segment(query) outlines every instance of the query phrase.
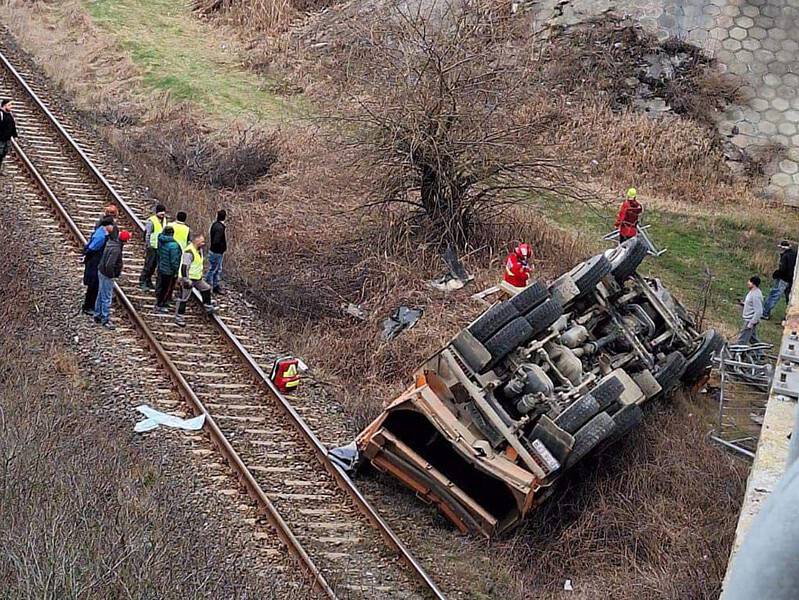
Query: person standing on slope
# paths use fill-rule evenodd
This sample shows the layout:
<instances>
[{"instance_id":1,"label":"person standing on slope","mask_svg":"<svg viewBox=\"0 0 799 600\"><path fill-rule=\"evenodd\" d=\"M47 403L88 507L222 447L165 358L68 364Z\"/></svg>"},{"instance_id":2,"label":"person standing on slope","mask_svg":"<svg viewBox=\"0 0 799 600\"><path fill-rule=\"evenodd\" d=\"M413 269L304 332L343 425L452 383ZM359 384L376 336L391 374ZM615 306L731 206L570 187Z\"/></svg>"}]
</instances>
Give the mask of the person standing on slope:
<instances>
[{"instance_id":1,"label":"person standing on slope","mask_svg":"<svg viewBox=\"0 0 799 600\"><path fill-rule=\"evenodd\" d=\"M619 244L634 237L638 234L638 223L643 210L642 206L637 199L637 190L634 188L629 188L626 193L626 197L621 206L615 222L615 226L618 230L619 234Z\"/></svg>"},{"instance_id":2,"label":"person standing on slope","mask_svg":"<svg viewBox=\"0 0 799 600\"><path fill-rule=\"evenodd\" d=\"M532 251L530 245L526 243L521 243L507 256L505 264L504 282L512 287L521 289L527 286L529 275L532 269L531 261L532 257Z\"/></svg>"},{"instance_id":3,"label":"person standing on slope","mask_svg":"<svg viewBox=\"0 0 799 600\"><path fill-rule=\"evenodd\" d=\"M222 294L224 293L220 286L221 281L223 257L227 249L226 232L226 226L225 222L227 215L226 210L223 209L218 211L216 221L211 225L210 232L210 239L208 259L209 259L209 269L205 277L205 281L212 286L212 290L214 294Z\"/></svg>"}]
</instances>

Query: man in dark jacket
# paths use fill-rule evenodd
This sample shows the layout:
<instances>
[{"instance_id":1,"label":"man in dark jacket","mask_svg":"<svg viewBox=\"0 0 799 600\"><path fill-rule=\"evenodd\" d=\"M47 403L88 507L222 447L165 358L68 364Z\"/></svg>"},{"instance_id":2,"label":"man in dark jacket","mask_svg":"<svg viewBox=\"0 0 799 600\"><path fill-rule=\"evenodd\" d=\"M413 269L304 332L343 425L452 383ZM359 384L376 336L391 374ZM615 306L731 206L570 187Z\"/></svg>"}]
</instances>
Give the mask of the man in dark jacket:
<instances>
[{"instance_id":1,"label":"man in dark jacket","mask_svg":"<svg viewBox=\"0 0 799 600\"><path fill-rule=\"evenodd\" d=\"M218 211L216 220L212 225L210 229L210 242L208 258L209 260L209 269L205 277L205 281L212 286L213 293L218 294L224 293L220 286L222 270L223 255L227 249L226 234L226 210L223 209Z\"/></svg>"},{"instance_id":2,"label":"man in dark jacket","mask_svg":"<svg viewBox=\"0 0 799 600\"><path fill-rule=\"evenodd\" d=\"M180 246L173 236L173 228L168 225L158 237L158 278L156 288L156 311L167 312L166 304L171 300L174 287L180 266L182 252Z\"/></svg>"},{"instance_id":3,"label":"man in dark jacket","mask_svg":"<svg viewBox=\"0 0 799 600\"><path fill-rule=\"evenodd\" d=\"M120 277L123 269L123 257L122 252L124 244L130 239L130 233L126 231L119 232L115 226L106 242L98 267L99 291L95 307L94 319L96 323L100 323L106 328L112 330L116 328L110 320L110 308L113 291L114 279Z\"/></svg>"},{"instance_id":4,"label":"man in dark jacket","mask_svg":"<svg viewBox=\"0 0 799 600\"><path fill-rule=\"evenodd\" d=\"M99 285L98 272L98 268L105 246L107 238L114 228L114 222L112 217L104 217L99 223L83 250L84 256L84 269L83 282L87 287L82 309L83 314L94 315L94 309L98 294Z\"/></svg>"},{"instance_id":5,"label":"man in dark jacket","mask_svg":"<svg viewBox=\"0 0 799 600\"><path fill-rule=\"evenodd\" d=\"M10 99L0 100L0 174L2 174L2 164L5 157L11 149L11 139L18 137L18 134L14 118L12 114L12 105Z\"/></svg>"},{"instance_id":6,"label":"man in dark jacket","mask_svg":"<svg viewBox=\"0 0 799 600\"><path fill-rule=\"evenodd\" d=\"M793 277L796 264L797 254L797 250L786 240L782 240L778 246L780 253L780 258L778 268L774 271L771 289L764 303L763 310L763 319L769 319L771 312L779 302L780 297L784 295L787 304L790 300L790 293L793 282Z\"/></svg>"}]
</instances>

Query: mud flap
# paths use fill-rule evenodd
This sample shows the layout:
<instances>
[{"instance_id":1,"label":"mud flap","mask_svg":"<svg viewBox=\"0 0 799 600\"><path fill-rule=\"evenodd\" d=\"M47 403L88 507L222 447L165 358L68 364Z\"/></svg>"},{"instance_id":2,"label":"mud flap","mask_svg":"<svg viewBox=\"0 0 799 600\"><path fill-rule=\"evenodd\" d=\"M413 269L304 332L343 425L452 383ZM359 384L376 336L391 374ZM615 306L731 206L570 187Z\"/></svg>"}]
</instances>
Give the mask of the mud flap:
<instances>
[{"instance_id":1,"label":"mud flap","mask_svg":"<svg viewBox=\"0 0 799 600\"><path fill-rule=\"evenodd\" d=\"M543 444L545 448L554 458L557 462L557 465L540 457L544 463L551 463L543 465L548 474L553 471L558 469L561 464L571 451L574 444L574 437L559 427L546 415L542 415L528 437L532 445L537 439Z\"/></svg>"},{"instance_id":2,"label":"mud flap","mask_svg":"<svg viewBox=\"0 0 799 600\"><path fill-rule=\"evenodd\" d=\"M620 382L624 385L624 390L618 400L622 405L635 404L641 404L647 397L633 378L622 368L618 368L611 372L608 377L613 376L617 377Z\"/></svg>"},{"instance_id":3,"label":"mud flap","mask_svg":"<svg viewBox=\"0 0 799 600\"><path fill-rule=\"evenodd\" d=\"M661 386L650 371L647 369L633 375L633 378L635 382L644 394L646 399L650 399L658 395L662 390Z\"/></svg>"},{"instance_id":4,"label":"mud flap","mask_svg":"<svg viewBox=\"0 0 799 600\"><path fill-rule=\"evenodd\" d=\"M465 328L453 339L452 344L453 348L457 351L469 367L475 372L481 372L486 365L493 359L487 349Z\"/></svg>"}]
</instances>

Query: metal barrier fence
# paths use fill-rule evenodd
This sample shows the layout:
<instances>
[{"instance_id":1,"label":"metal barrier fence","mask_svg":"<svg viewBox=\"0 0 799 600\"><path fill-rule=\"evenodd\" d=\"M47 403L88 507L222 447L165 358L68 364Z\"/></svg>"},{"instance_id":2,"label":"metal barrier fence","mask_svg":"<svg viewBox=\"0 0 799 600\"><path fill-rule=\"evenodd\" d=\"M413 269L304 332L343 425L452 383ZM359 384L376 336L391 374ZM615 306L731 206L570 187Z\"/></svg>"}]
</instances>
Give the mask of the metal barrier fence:
<instances>
[{"instance_id":1,"label":"metal barrier fence","mask_svg":"<svg viewBox=\"0 0 799 600\"><path fill-rule=\"evenodd\" d=\"M754 345L726 345L715 360L720 380L719 403L717 421L710 438L726 447L750 458L754 458L767 405L776 357L770 353L773 349L773 345L761 343Z\"/></svg>"}]
</instances>

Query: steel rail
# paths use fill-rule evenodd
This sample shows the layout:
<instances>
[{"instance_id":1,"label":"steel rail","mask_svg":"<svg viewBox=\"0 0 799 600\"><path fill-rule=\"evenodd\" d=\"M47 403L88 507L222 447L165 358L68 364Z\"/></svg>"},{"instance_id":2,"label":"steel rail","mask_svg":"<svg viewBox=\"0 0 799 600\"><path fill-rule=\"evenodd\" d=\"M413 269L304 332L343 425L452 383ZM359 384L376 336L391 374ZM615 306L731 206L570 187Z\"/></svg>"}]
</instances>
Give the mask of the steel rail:
<instances>
[{"instance_id":1,"label":"steel rail","mask_svg":"<svg viewBox=\"0 0 799 600\"><path fill-rule=\"evenodd\" d=\"M336 481L339 487L350 496L358 510L368 519L386 541L409 567L415 576L437 600L445 600L445 596L427 572L371 504L363 495L351 479L337 464L330 460L328 450L308 426L291 404L277 388L233 332L227 326L218 315L214 314L209 317L227 341L247 366L256 380L278 403L282 410L306 441L322 465ZM131 208L122 198L89 158L4 55L0 51L0 60L45 116L57 132L79 157L84 166L143 233L144 225ZM194 289L195 300L200 301L200 294Z\"/></svg>"},{"instance_id":2,"label":"steel rail","mask_svg":"<svg viewBox=\"0 0 799 600\"><path fill-rule=\"evenodd\" d=\"M298 558L303 568L310 576L316 589L332 600L337 600L337 596L320 571L258 483L244 462L232 446L201 401L136 310L119 285L114 281L114 292L136 327L176 387L178 393L191 407L195 414L205 416L203 427L212 441L236 473L240 482L268 520L290 552ZM52 206L58 218L66 227L73 240L82 247L87 240L48 184L16 141L12 139L12 146L17 156L31 177L41 190Z\"/></svg>"}]
</instances>

